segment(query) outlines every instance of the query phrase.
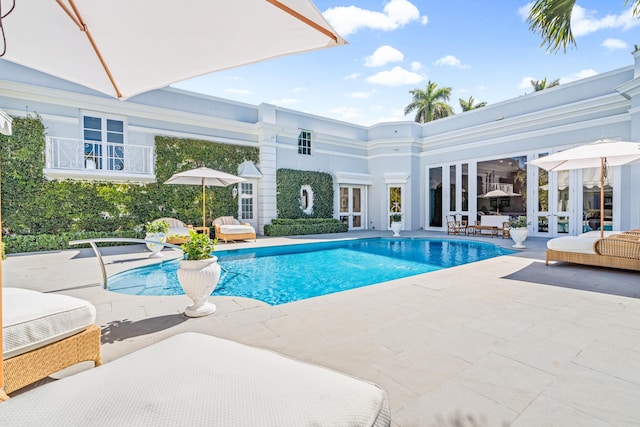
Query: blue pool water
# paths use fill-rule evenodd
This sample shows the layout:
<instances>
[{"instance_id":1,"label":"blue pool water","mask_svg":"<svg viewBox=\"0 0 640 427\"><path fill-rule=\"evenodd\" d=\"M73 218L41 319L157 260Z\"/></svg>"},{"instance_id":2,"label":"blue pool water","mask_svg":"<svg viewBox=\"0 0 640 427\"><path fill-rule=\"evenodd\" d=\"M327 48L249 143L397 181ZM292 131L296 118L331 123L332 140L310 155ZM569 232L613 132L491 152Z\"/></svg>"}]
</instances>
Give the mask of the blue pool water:
<instances>
[{"instance_id":1,"label":"blue pool water","mask_svg":"<svg viewBox=\"0 0 640 427\"><path fill-rule=\"evenodd\" d=\"M375 238L344 241L292 245L264 248L231 250L214 252L222 269L221 278L212 295L242 296L259 300L274 305L355 288L432 271L498 256L514 252L485 243L455 240L406 239ZM156 265L129 270L109 278L108 285L110 290L127 294L146 295L180 295L184 293L177 280L178 261L170 261Z\"/></svg>"}]
</instances>

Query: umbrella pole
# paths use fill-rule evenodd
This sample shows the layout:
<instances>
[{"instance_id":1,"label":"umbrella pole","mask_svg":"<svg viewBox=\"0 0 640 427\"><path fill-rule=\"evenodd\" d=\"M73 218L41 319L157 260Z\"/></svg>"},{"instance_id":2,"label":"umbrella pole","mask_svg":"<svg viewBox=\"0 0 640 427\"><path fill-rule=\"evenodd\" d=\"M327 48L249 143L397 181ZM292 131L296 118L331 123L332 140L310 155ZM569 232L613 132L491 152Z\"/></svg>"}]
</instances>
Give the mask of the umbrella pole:
<instances>
[{"instance_id":1,"label":"umbrella pole","mask_svg":"<svg viewBox=\"0 0 640 427\"><path fill-rule=\"evenodd\" d=\"M202 226L205 227L206 227L205 220L205 181L203 177L202 182Z\"/></svg>"},{"instance_id":2,"label":"umbrella pole","mask_svg":"<svg viewBox=\"0 0 640 427\"><path fill-rule=\"evenodd\" d=\"M605 157L601 157L601 162L600 185L600 238L604 238L604 210L605 212L604 205L604 185L605 163Z\"/></svg>"}]
</instances>

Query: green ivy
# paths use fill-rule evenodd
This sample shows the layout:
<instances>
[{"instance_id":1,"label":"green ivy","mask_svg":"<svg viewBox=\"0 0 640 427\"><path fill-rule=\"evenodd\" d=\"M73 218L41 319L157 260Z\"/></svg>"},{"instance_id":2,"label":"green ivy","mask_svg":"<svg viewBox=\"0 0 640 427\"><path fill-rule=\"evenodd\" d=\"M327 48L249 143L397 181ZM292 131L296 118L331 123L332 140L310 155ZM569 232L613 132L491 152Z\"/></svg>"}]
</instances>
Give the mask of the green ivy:
<instances>
[{"instance_id":1,"label":"green ivy","mask_svg":"<svg viewBox=\"0 0 640 427\"><path fill-rule=\"evenodd\" d=\"M172 174L200 166L204 166L234 174L241 163L247 160L257 162L259 158L258 148L187 139L156 137L156 183L143 185L72 181L48 181L43 177L45 140L45 128L40 117L36 116L16 117L13 122L13 136L0 135L0 149L3 237L6 242L6 253L11 253L58 249L66 249L68 240L81 239L87 233L94 237L139 237L144 224L159 217L176 217L187 223L199 225L202 220L202 187L196 186L163 184ZM208 187L206 192L207 224L219 216L237 215L237 201L231 197L232 187Z\"/></svg>"},{"instance_id":2,"label":"green ivy","mask_svg":"<svg viewBox=\"0 0 640 427\"><path fill-rule=\"evenodd\" d=\"M284 236L297 235L320 234L346 232L348 231L348 225L341 223L338 219L332 218L303 218L301 219L273 219L272 223L264 226L265 235L270 236Z\"/></svg>"},{"instance_id":3,"label":"green ivy","mask_svg":"<svg viewBox=\"0 0 640 427\"><path fill-rule=\"evenodd\" d=\"M303 171L287 169L278 169L276 174L277 194L277 204L278 218L331 218L333 215L333 202L334 198L333 183L333 179L331 175L323 172ZM313 209L311 214L304 213L301 208L300 191L302 185L309 185L313 193Z\"/></svg>"}]
</instances>

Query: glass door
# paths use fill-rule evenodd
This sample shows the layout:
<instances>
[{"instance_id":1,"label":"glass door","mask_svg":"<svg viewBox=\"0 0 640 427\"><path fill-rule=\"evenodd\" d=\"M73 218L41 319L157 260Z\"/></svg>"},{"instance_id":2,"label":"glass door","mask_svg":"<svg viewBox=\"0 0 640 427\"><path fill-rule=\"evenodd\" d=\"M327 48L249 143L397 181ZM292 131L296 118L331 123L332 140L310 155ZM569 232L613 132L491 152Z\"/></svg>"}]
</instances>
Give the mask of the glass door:
<instances>
[{"instance_id":1,"label":"glass door","mask_svg":"<svg viewBox=\"0 0 640 427\"><path fill-rule=\"evenodd\" d=\"M445 204L448 208L445 215L451 215L455 217L456 221L465 221L469 224L469 174L469 166L466 162L465 164L451 165L448 167L449 175L444 177L448 179L448 184L446 181L444 186L449 188L447 204Z\"/></svg>"},{"instance_id":2,"label":"glass door","mask_svg":"<svg viewBox=\"0 0 640 427\"><path fill-rule=\"evenodd\" d=\"M428 212L427 223L427 228L441 228L443 225L443 167L433 167L429 168L428 177L428 193L429 191L428 199L427 214Z\"/></svg>"},{"instance_id":3,"label":"glass door","mask_svg":"<svg viewBox=\"0 0 640 427\"><path fill-rule=\"evenodd\" d=\"M388 209L387 216L387 229L391 231L391 215L396 214L402 215L401 224L402 222L402 229L404 229L404 222L405 218L403 209L404 199L403 189L404 185L389 185L387 193L388 195L388 200L387 205Z\"/></svg>"},{"instance_id":4,"label":"glass door","mask_svg":"<svg viewBox=\"0 0 640 427\"><path fill-rule=\"evenodd\" d=\"M340 198L340 222L348 224L350 230L359 230L364 228L364 224L365 222L363 217L364 207L364 187L360 186L342 186L339 188Z\"/></svg>"},{"instance_id":5,"label":"glass door","mask_svg":"<svg viewBox=\"0 0 640 427\"><path fill-rule=\"evenodd\" d=\"M247 179L247 181L239 183L238 191L240 216L239 214L240 221L248 223L256 230L258 229L257 218L255 214L257 211L257 198L254 190L258 186L253 182Z\"/></svg>"},{"instance_id":6,"label":"glass door","mask_svg":"<svg viewBox=\"0 0 640 427\"><path fill-rule=\"evenodd\" d=\"M534 209L534 231L537 236L556 237L575 232L575 225L573 219L573 212L575 204L573 187L574 171L565 171L549 172L541 168L537 168L537 203ZM550 153L540 153L537 157L544 157Z\"/></svg>"}]
</instances>

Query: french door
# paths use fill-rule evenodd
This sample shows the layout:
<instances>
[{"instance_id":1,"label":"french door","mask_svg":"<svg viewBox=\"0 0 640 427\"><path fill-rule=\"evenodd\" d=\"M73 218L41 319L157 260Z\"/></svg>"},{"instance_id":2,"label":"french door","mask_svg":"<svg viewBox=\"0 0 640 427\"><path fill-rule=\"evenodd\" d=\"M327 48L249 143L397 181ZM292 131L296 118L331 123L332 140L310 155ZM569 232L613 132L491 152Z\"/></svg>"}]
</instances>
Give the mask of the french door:
<instances>
[{"instance_id":1,"label":"french door","mask_svg":"<svg viewBox=\"0 0 640 427\"><path fill-rule=\"evenodd\" d=\"M359 230L364 229L365 223L364 217L365 187L363 186L339 186L340 202L340 222L348 224L350 230Z\"/></svg>"},{"instance_id":2,"label":"french door","mask_svg":"<svg viewBox=\"0 0 640 427\"><path fill-rule=\"evenodd\" d=\"M541 168L535 168L534 175L534 180L537 184L536 192L537 196L536 203L534 207L534 234L538 236L551 237L556 237L569 234L576 234L577 230L575 220L575 206L577 205L575 188L576 184L576 171L561 171L549 172ZM538 158L543 157L550 153L538 153Z\"/></svg>"}]
</instances>

